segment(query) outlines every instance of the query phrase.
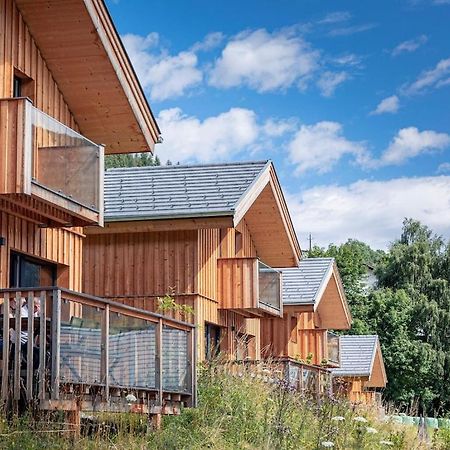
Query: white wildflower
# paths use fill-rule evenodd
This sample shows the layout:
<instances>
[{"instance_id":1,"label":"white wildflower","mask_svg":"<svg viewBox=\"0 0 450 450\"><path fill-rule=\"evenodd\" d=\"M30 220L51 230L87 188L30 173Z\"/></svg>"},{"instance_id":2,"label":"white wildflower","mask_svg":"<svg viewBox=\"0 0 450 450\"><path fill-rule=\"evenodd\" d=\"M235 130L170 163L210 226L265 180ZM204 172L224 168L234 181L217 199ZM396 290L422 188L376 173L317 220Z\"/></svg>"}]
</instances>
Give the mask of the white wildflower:
<instances>
[{"instance_id":1,"label":"white wildflower","mask_svg":"<svg viewBox=\"0 0 450 450\"><path fill-rule=\"evenodd\" d=\"M355 422L366 423L368 422L366 418L361 416L358 416L353 419Z\"/></svg>"},{"instance_id":2,"label":"white wildflower","mask_svg":"<svg viewBox=\"0 0 450 450\"><path fill-rule=\"evenodd\" d=\"M133 394L128 394L125 399L129 403L133 403L137 401L136 395L135 397Z\"/></svg>"},{"instance_id":3,"label":"white wildflower","mask_svg":"<svg viewBox=\"0 0 450 450\"><path fill-rule=\"evenodd\" d=\"M342 416L335 416L330 419L333 421L343 421L346 419Z\"/></svg>"},{"instance_id":4,"label":"white wildflower","mask_svg":"<svg viewBox=\"0 0 450 450\"><path fill-rule=\"evenodd\" d=\"M378 430L372 427L366 427L366 432L370 434L374 434L378 433Z\"/></svg>"},{"instance_id":5,"label":"white wildflower","mask_svg":"<svg viewBox=\"0 0 450 450\"><path fill-rule=\"evenodd\" d=\"M334 443L330 441L323 441L322 443L321 441L321 446L327 448L329 448L334 447Z\"/></svg>"},{"instance_id":6,"label":"white wildflower","mask_svg":"<svg viewBox=\"0 0 450 450\"><path fill-rule=\"evenodd\" d=\"M381 440L380 443L381 445L392 446L394 445L394 443L390 441L386 440Z\"/></svg>"}]
</instances>

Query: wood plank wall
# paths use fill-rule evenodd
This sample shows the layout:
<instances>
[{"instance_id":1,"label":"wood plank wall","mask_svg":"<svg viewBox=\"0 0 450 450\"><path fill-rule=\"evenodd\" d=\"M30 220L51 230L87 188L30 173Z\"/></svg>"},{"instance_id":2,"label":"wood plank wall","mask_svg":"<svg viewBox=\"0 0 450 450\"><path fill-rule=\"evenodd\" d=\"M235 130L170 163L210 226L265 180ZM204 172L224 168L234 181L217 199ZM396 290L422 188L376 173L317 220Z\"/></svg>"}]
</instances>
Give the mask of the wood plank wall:
<instances>
[{"instance_id":1,"label":"wood plank wall","mask_svg":"<svg viewBox=\"0 0 450 450\"><path fill-rule=\"evenodd\" d=\"M80 229L46 229L40 228L34 223L7 213L0 211L0 236L6 237L6 246L0 246L0 288L9 288L9 275L10 251L13 250L58 264L58 285L77 291L81 291L82 257L82 244L83 236Z\"/></svg>"},{"instance_id":2,"label":"wood plank wall","mask_svg":"<svg viewBox=\"0 0 450 450\"><path fill-rule=\"evenodd\" d=\"M24 135L23 120L25 109L25 100L20 101L6 101L0 103L0 194L7 193L20 193L24 192L23 153L21 150L23 146Z\"/></svg>"},{"instance_id":3,"label":"wood plank wall","mask_svg":"<svg viewBox=\"0 0 450 450\"><path fill-rule=\"evenodd\" d=\"M178 294L192 294L197 293L196 275L197 271L197 233L194 229L186 231L177 231L142 233L127 233L92 235L87 235L84 256L85 275L83 282L83 288L85 292L102 297L161 296L169 293Z\"/></svg>"},{"instance_id":4,"label":"wood plank wall","mask_svg":"<svg viewBox=\"0 0 450 450\"><path fill-rule=\"evenodd\" d=\"M254 347L259 357L259 319L248 320L235 312L218 309L217 272L217 260L222 256L256 256L256 250L247 225L243 222L236 228L240 233L241 246L236 253L235 238L237 234L235 229L211 229L133 233L89 234L86 238L83 263L84 268L83 291L93 295L110 298L130 305L156 311L155 297L171 293L178 303L189 304L193 301L195 312L194 320L198 328L198 357L203 360L205 346L204 329L206 321L223 327L223 337L230 343L226 346L232 350L233 345L233 336L224 330L246 333L255 338Z\"/></svg>"},{"instance_id":5,"label":"wood plank wall","mask_svg":"<svg viewBox=\"0 0 450 450\"><path fill-rule=\"evenodd\" d=\"M37 108L43 111L74 129L79 129L46 63L29 30L13 0L0 0L0 98L12 97L13 90L13 74L15 68L34 81L33 93L28 94Z\"/></svg>"},{"instance_id":6,"label":"wood plank wall","mask_svg":"<svg viewBox=\"0 0 450 450\"><path fill-rule=\"evenodd\" d=\"M282 319L261 319L261 344L263 353L268 356L299 358L305 360L312 354L312 363L320 365L323 359L327 357L326 337L323 329L319 329L315 328L315 314L311 312L307 313L285 313Z\"/></svg>"}]
</instances>

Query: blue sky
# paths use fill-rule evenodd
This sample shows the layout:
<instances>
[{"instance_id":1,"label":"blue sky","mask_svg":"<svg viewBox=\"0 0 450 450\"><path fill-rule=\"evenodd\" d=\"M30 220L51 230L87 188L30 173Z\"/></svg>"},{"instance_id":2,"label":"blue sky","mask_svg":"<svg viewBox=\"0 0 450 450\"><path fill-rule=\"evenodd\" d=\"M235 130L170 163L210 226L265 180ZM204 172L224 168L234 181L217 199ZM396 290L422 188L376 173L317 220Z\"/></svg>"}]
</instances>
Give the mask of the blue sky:
<instances>
[{"instance_id":1,"label":"blue sky","mask_svg":"<svg viewBox=\"0 0 450 450\"><path fill-rule=\"evenodd\" d=\"M186 163L272 159L275 163L302 245L306 247L306 237L311 232L316 244L340 243L351 237L364 240L381 249L398 236L404 216L420 219L448 239L450 230L450 0L396 0L373 2L304 0L212 1L141 1L109 0L108 5L162 130L164 142L156 148L162 160Z\"/></svg>"}]
</instances>

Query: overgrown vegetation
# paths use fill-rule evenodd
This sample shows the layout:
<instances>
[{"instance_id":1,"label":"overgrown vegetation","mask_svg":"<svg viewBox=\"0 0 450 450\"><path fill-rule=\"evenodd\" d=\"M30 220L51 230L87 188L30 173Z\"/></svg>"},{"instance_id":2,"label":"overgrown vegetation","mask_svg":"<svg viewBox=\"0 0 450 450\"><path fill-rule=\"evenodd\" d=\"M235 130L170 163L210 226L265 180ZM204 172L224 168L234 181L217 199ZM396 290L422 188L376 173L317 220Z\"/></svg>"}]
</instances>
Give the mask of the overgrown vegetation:
<instances>
[{"instance_id":1,"label":"overgrown vegetation","mask_svg":"<svg viewBox=\"0 0 450 450\"><path fill-rule=\"evenodd\" d=\"M354 320L350 334L379 334L389 382L385 392L386 399L405 409L417 408L419 414L424 412L430 415L442 416L450 414L450 242L434 234L429 228L414 220L408 219L403 222L402 234L385 252L372 250L367 244L352 239L340 246L331 245L326 249L315 247L309 256L330 256L335 257L342 276L343 282ZM374 289L365 289L364 280L369 266L374 267L378 282Z\"/></svg>"},{"instance_id":2,"label":"overgrown vegetation","mask_svg":"<svg viewBox=\"0 0 450 450\"><path fill-rule=\"evenodd\" d=\"M417 438L417 428L379 421L373 411L357 411L344 401L332 400L317 400L306 398L271 379L270 374L262 376L243 369L233 375L216 367L202 367L199 376L199 406L195 409L185 409L180 416L165 416L162 431L151 433L145 432L145 420L142 416L120 415L114 417L118 422L115 433L106 425L96 428L75 442L67 436L53 432L60 424L53 422L34 424L27 419L8 425L4 420L0 426L0 449L103 449L110 448L121 449L196 450L204 449L223 450L316 449L329 448L347 450L405 449L409 450L427 448L442 450L449 449L449 432L442 430L429 437L428 442L420 442ZM101 422L112 422L102 415Z\"/></svg>"}]
</instances>

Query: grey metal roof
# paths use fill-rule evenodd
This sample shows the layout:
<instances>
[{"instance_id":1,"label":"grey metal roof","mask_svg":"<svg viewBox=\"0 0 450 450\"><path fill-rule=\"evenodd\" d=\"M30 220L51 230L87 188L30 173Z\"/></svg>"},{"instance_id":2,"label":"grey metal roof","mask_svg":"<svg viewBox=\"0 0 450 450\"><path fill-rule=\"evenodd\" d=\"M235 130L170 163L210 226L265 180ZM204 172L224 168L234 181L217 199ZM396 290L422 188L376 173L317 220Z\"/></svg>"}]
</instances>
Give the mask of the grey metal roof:
<instances>
[{"instance_id":1,"label":"grey metal roof","mask_svg":"<svg viewBox=\"0 0 450 450\"><path fill-rule=\"evenodd\" d=\"M351 376L355 377L360 376L365 376L370 377L371 374L378 342L378 335L347 335L345 336L340 336L340 367L332 370L333 376Z\"/></svg>"},{"instance_id":2,"label":"grey metal roof","mask_svg":"<svg viewBox=\"0 0 450 450\"><path fill-rule=\"evenodd\" d=\"M288 268L282 269L283 279L283 305L306 305L311 304L315 305L319 302L321 293L326 285L333 269L334 258L306 258L301 260L297 268Z\"/></svg>"},{"instance_id":3,"label":"grey metal roof","mask_svg":"<svg viewBox=\"0 0 450 450\"><path fill-rule=\"evenodd\" d=\"M241 198L269 165L268 161L223 164L143 167L110 169L105 172L105 217L106 221L155 219L170 218L231 215L235 212L236 206Z\"/></svg>"}]
</instances>

